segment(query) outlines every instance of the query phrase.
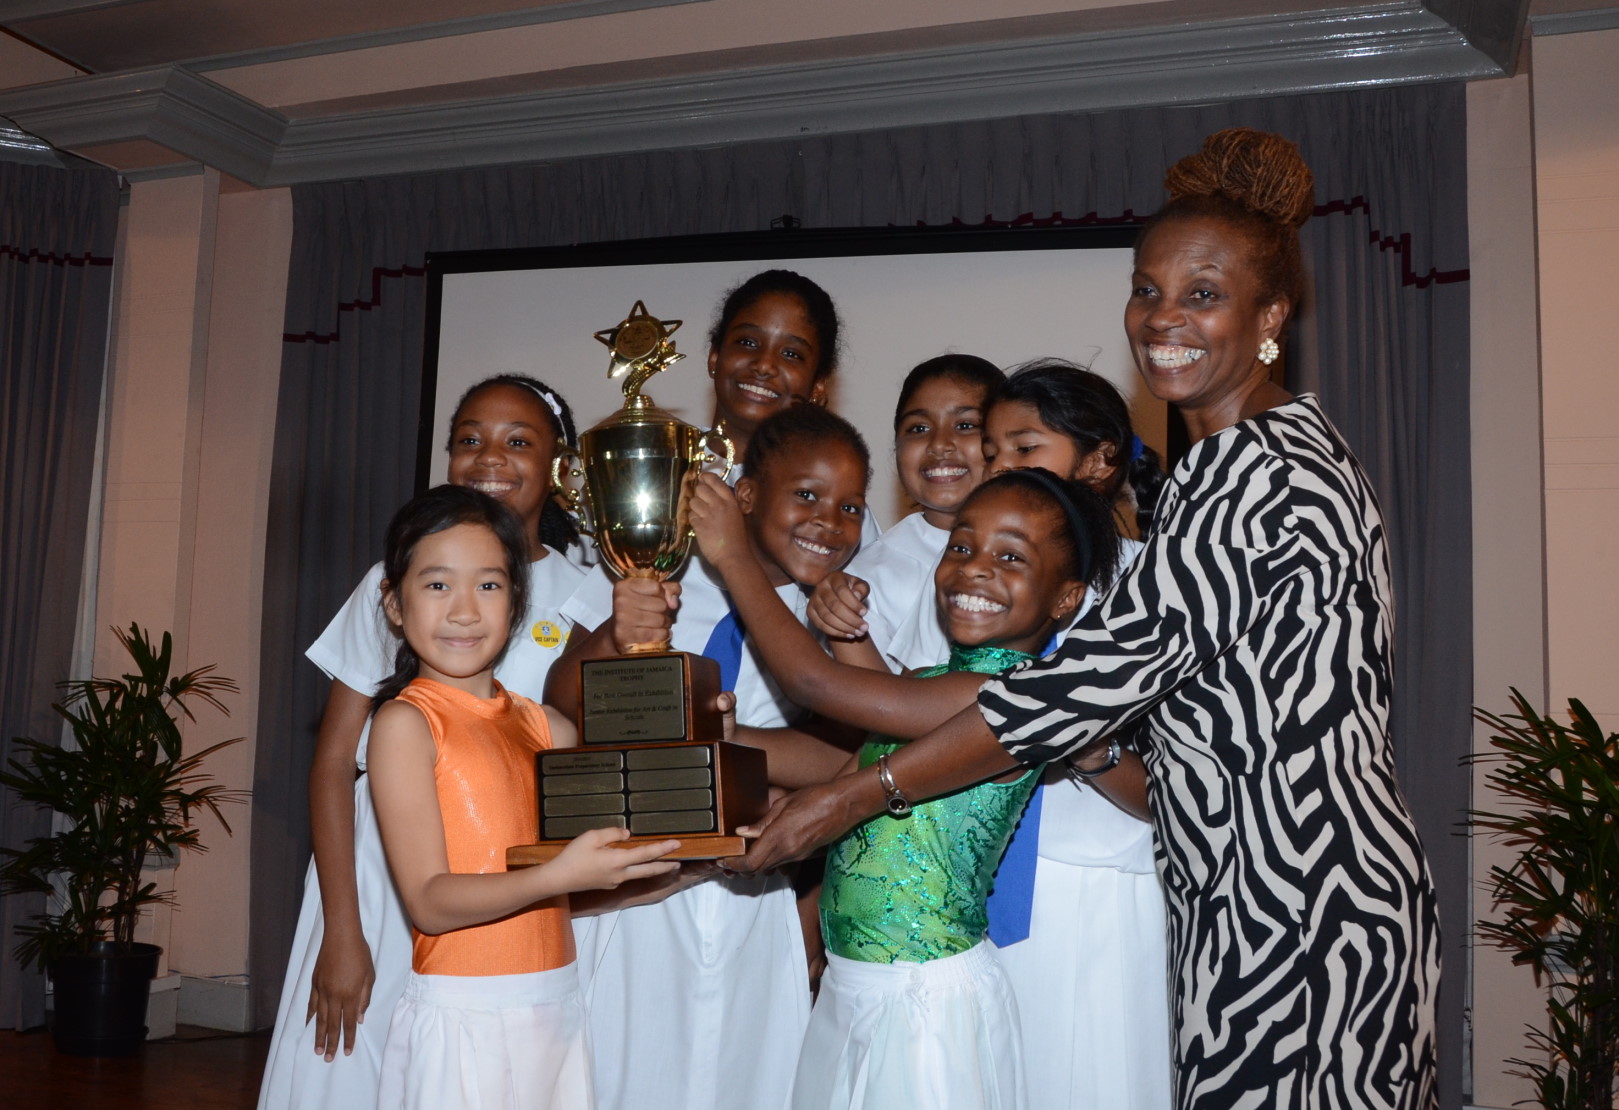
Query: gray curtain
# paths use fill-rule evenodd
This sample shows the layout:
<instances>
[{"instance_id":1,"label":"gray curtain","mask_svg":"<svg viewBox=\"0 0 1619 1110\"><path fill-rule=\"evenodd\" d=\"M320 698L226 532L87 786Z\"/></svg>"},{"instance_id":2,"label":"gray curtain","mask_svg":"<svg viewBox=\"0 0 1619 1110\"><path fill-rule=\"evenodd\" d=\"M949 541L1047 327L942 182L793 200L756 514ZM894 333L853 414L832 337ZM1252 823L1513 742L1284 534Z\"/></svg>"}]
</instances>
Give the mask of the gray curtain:
<instances>
[{"instance_id":1,"label":"gray curtain","mask_svg":"<svg viewBox=\"0 0 1619 1110\"><path fill-rule=\"evenodd\" d=\"M1318 299L1297 328L1294 381L1323 392L1326 406L1369 467L1394 531L1401 608L1396 742L1405 779L1424 784L1413 799L1443 895L1449 972L1442 1000L1446 1106L1458 1106L1467 886L1466 844L1451 835L1467 796L1458 760L1468 747L1471 674L1467 374L1464 100L1461 86L1430 86L1196 106L1023 118L305 187L297 189L267 574L260 735L255 789L252 975L259 1021L272 1018L308 855L304 780L326 683L300 656L378 553L386 518L413 490L427 252L536 246L766 229L781 214L797 216L806 228L938 225L1060 216L1071 221L1144 218L1161 204L1163 170L1218 128L1241 124L1278 131L1297 141L1317 174L1323 213L1306 227Z\"/></svg>"},{"instance_id":2,"label":"gray curtain","mask_svg":"<svg viewBox=\"0 0 1619 1110\"><path fill-rule=\"evenodd\" d=\"M105 356L119 192L115 173L0 162L0 614L0 760L10 761L19 735L51 742L60 736L61 722L51 711L57 683L70 677ZM19 939L14 930L43 908L42 897L13 895L0 902L0 1028L28 1028L44 1022L43 976L22 970L11 954ZM20 804L6 791L0 793L0 844L13 849L50 830L50 813Z\"/></svg>"}]
</instances>

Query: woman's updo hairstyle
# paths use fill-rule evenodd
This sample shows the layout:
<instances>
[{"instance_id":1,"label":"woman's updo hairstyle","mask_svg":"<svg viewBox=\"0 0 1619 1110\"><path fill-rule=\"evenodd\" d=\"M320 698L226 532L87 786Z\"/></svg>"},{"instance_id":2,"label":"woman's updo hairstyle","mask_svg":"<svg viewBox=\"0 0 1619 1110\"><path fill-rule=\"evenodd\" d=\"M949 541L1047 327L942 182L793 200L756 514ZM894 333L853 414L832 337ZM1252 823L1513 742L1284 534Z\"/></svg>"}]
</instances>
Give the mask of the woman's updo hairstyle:
<instances>
[{"instance_id":1,"label":"woman's updo hairstyle","mask_svg":"<svg viewBox=\"0 0 1619 1110\"><path fill-rule=\"evenodd\" d=\"M1314 178L1294 143L1278 135L1249 128L1231 128L1209 135L1199 152L1181 159L1166 173L1165 186L1171 198L1144 226L1137 245L1157 226L1180 218L1209 217L1225 222L1247 236L1253 248L1253 263L1261 284L1261 296L1266 303L1285 298L1295 312L1304 294L1304 270L1297 231L1314 211Z\"/></svg>"},{"instance_id":2,"label":"woman's updo hairstyle","mask_svg":"<svg viewBox=\"0 0 1619 1110\"><path fill-rule=\"evenodd\" d=\"M773 269L754 274L727 292L709 336L710 349L718 349L736 316L769 294L784 294L798 299L817 331L816 339L820 350L820 361L814 372L814 380L819 381L830 376L836 370L840 349L840 325L837 310L829 294L814 281L796 272L783 269Z\"/></svg>"}]
</instances>

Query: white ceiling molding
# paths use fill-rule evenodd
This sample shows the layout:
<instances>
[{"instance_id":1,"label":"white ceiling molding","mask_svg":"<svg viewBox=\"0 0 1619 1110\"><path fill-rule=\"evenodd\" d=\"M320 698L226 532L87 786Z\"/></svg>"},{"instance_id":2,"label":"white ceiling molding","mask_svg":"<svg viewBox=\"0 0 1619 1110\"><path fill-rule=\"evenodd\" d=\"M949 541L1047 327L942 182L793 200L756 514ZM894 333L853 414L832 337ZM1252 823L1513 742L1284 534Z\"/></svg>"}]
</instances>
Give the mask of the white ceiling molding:
<instances>
[{"instance_id":1,"label":"white ceiling molding","mask_svg":"<svg viewBox=\"0 0 1619 1110\"><path fill-rule=\"evenodd\" d=\"M1597 9L1532 15L1531 26L1534 36L1541 36L1609 30L1619 28L1619 6Z\"/></svg>"},{"instance_id":2,"label":"white ceiling molding","mask_svg":"<svg viewBox=\"0 0 1619 1110\"><path fill-rule=\"evenodd\" d=\"M72 150L140 139L153 141L199 163L211 166L254 185L267 182L286 132L285 118L179 66L163 66L115 74L90 76L0 92L15 113L0 109L0 113L61 149Z\"/></svg>"},{"instance_id":3,"label":"white ceiling molding","mask_svg":"<svg viewBox=\"0 0 1619 1110\"><path fill-rule=\"evenodd\" d=\"M33 18L57 16L140 3L144 0L0 0L0 23L11 23Z\"/></svg>"},{"instance_id":4,"label":"white ceiling molding","mask_svg":"<svg viewBox=\"0 0 1619 1110\"><path fill-rule=\"evenodd\" d=\"M375 47L548 23L565 21L702 2L707 0L561 0L557 3L522 10L467 17L387 30L366 32L320 40L315 42L201 58L185 64L199 72L264 64L299 58L367 49Z\"/></svg>"},{"instance_id":5,"label":"white ceiling molding","mask_svg":"<svg viewBox=\"0 0 1619 1110\"><path fill-rule=\"evenodd\" d=\"M0 92L0 115L68 150L145 137L255 185L265 186L383 174L511 163L1064 111L1099 110L1501 75L1502 67L1471 44L1463 33L1416 0L1385 1L1324 11L913 52L906 54L758 68L692 77L290 121L184 68L163 67Z\"/></svg>"}]
</instances>

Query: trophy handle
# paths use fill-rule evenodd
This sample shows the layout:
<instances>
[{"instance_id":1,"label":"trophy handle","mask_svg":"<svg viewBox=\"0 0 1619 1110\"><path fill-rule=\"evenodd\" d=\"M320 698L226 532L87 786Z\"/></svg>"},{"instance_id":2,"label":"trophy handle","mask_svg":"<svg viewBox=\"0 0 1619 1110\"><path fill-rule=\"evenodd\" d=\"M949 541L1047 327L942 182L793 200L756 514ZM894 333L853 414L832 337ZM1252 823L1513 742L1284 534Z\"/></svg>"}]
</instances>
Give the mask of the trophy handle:
<instances>
[{"instance_id":1,"label":"trophy handle","mask_svg":"<svg viewBox=\"0 0 1619 1110\"><path fill-rule=\"evenodd\" d=\"M703 454L692 461L701 463L707 461L703 455L723 462L724 466L719 476L723 482L735 467L735 448L733 443L721 428L717 427L705 433L700 441ZM714 442L723 446L723 452L715 449Z\"/></svg>"},{"instance_id":2,"label":"trophy handle","mask_svg":"<svg viewBox=\"0 0 1619 1110\"><path fill-rule=\"evenodd\" d=\"M594 538L595 531L586 525L582 502L581 489L566 482L567 477L583 478L584 472L580 464L582 460L577 448L558 437L551 466L551 480L554 494L577 520L580 534Z\"/></svg>"}]
</instances>

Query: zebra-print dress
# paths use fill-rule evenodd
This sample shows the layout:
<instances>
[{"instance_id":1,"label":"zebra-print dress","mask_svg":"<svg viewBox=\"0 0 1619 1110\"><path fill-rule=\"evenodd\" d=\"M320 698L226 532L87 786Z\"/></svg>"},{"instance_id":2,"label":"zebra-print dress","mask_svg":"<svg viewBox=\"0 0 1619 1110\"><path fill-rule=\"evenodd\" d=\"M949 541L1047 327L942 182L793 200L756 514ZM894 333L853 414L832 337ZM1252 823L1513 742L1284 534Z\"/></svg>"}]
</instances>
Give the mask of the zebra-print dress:
<instances>
[{"instance_id":1,"label":"zebra-print dress","mask_svg":"<svg viewBox=\"0 0 1619 1110\"><path fill-rule=\"evenodd\" d=\"M1313 398L1306 395L1199 441L1175 471L1146 547L1101 604L1069 634L1056 654L985 685L979 699L983 714L1012 755L1030 763L1052 760L1132 723L1148 769L1159 868L1168 900L1176 1099L1181 1109L1425 1110L1436 1105L1434 1002L1438 979L1438 915L1422 849L1398 786L1388 736L1392 602L1384 528L1368 480Z\"/></svg>"}]
</instances>

